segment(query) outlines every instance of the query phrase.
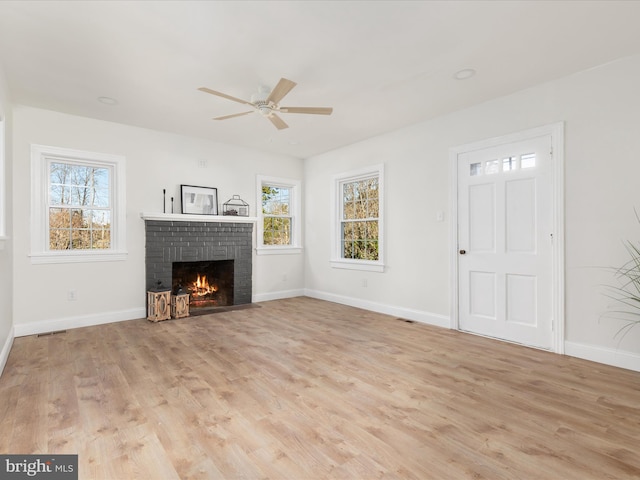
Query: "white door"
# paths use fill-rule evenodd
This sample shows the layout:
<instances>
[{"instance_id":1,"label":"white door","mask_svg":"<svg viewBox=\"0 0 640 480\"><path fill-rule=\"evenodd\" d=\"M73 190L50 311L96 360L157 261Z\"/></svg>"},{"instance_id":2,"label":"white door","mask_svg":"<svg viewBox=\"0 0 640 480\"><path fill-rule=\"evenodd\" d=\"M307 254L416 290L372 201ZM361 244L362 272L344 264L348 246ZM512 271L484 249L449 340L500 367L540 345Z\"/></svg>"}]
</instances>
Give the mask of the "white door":
<instances>
[{"instance_id":1,"label":"white door","mask_svg":"<svg viewBox=\"0 0 640 480\"><path fill-rule=\"evenodd\" d=\"M458 315L459 329L540 348L551 349L553 345L552 323L553 200L553 174L551 149L552 141L551 134L536 138L458 154Z\"/></svg>"}]
</instances>

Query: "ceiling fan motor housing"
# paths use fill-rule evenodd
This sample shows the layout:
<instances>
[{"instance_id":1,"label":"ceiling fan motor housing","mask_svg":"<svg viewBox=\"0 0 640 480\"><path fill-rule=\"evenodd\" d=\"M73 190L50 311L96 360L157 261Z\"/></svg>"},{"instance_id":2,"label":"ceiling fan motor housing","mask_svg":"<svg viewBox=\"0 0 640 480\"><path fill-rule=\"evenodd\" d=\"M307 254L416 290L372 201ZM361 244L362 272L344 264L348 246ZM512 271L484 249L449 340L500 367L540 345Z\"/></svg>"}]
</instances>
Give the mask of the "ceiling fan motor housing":
<instances>
[{"instance_id":1,"label":"ceiling fan motor housing","mask_svg":"<svg viewBox=\"0 0 640 480\"><path fill-rule=\"evenodd\" d=\"M253 102L253 103L258 112L264 116L270 116L273 112L275 106L272 102L268 102L265 100L260 100Z\"/></svg>"}]
</instances>

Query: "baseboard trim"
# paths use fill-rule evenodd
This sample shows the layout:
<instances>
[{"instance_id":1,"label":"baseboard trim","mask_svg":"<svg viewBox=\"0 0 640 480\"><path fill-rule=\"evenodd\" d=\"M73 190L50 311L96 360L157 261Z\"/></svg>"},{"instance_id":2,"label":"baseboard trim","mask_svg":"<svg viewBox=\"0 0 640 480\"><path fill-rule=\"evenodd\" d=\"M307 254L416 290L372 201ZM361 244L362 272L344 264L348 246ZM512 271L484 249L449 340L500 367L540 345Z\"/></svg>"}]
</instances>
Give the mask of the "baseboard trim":
<instances>
[{"instance_id":1,"label":"baseboard trim","mask_svg":"<svg viewBox=\"0 0 640 480\"><path fill-rule=\"evenodd\" d=\"M307 289L305 288L304 295L310 297L346 305L364 309L422 323L445 328L450 329L450 318L445 315L441 315L423 311L383 304L355 298L338 295L330 293Z\"/></svg>"},{"instance_id":2,"label":"baseboard trim","mask_svg":"<svg viewBox=\"0 0 640 480\"><path fill-rule=\"evenodd\" d=\"M565 342L565 354L571 356L600 363L608 365L640 372L640 355L635 353L591 345L573 342Z\"/></svg>"},{"instance_id":3,"label":"baseboard trim","mask_svg":"<svg viewBox=\"0 0 640 480\"><path fill-rule=\"evenodd\" d=\"M85 327L130 320L138 319L147 317L145 308L135 308L133 309L71 317L49 320L14 325L16 337L45 333L62 330Z\"/></svg>"},{"instance_id":4,"label":"baseboard trim","mask_svg":"<svg viewBox=\"0 0 640 480\"><path fill-rule=\"evenodd\" d=\"M12 325L9 331L9 333L4 345L0 353L0 376L1 376L7 363L10 351L12 347L15 336L14 326Z\"/></svg>"},{"instance_id":5,"label":"baseboard trim","mask_svg":"<svg viewBox=\"0 0 640 480\"><path fill-rule=\"evenodd\" d=\"M253 295L252 302L257 303L267 301L304 296L305 294L304 289L297 289L295 290L290 290L274 292L258 294Z\"/></svg>"}]
</instances>

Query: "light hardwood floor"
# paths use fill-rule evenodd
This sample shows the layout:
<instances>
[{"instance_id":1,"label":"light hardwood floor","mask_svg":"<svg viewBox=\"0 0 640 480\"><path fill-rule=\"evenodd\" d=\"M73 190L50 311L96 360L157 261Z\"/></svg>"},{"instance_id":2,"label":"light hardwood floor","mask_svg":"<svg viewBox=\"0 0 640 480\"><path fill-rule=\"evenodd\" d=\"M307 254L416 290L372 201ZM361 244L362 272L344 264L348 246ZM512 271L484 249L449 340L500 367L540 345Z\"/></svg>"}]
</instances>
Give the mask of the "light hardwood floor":
<instances>
[{"instance_id":1,"label":"light hardwood floor","mask_svg":"<svg viewBox=\"0 0 640 480\"><path fill-rule=\"evenodd\" d=\"M254 308L156 323L139 320L78 329L51 336L16 338L0 383L0 453L78 453L80 479L378 479L640 479L640 373L629 371L447 330L318 300L303 297L262 303Z\"/></svg>"}]
</instances>

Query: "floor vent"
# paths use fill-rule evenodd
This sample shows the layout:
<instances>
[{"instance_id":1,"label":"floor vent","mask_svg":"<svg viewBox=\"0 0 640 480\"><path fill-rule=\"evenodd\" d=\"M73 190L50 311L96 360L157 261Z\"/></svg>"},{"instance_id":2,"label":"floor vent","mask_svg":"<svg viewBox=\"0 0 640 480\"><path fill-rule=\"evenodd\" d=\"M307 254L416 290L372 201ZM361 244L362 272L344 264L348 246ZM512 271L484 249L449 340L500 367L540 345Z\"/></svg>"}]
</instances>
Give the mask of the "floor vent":
<instances>
[{"instance_id":1,"label":"floor vent","mask_svg":"<svg viewBox=\"0 0 640 480\"><path fill-rule=\"evenodd\" d=\"M55 331L37 334L37 337L41 337L55 335L65 333L68 331L64 330L58 330L60 331Z\"/></svg>"}]
</instances>

